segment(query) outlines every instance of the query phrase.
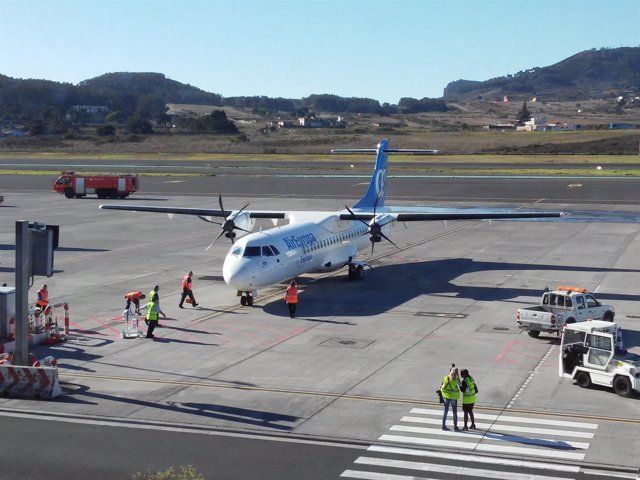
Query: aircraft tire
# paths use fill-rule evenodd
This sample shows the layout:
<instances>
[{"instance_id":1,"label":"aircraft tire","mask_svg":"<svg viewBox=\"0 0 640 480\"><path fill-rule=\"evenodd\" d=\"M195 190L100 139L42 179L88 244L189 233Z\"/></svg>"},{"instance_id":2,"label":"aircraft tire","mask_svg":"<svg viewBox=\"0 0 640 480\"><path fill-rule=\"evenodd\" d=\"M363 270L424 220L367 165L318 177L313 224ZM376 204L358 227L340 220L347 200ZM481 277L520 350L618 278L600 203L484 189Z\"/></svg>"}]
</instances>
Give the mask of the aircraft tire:
<instances>
[{"instance_id":1,"label":"aircraft tire","mask_svg":"<svg viewBox=\"0 0 640 480\"><path fill-rule=\"evenodd\" d=\"M357 280L363 280L364 278L364 268L361 264L356 267L356 271L355 276Z\"/></svg>"},{"instance_id":2,"label":"aircraft tire","mask_svg":"<svg viewBox=\"0 0 640 480\"><path fill-rule=\"evenodd\" d=\"M356 279L356 269L355 265L351 264L349 264L348 269L348 279L352 281Z\"/></svg>"},{"instance_id":3,"label":"aircraft tire","mask_svg":"<svg viewBox=\"0 0 640 480\"><path fill-rule=\"evenodd\" d=\"M240 302L242 306L247 306L247 297L246 295L242 295L240 299Z\"/></svg>"},{"instance_id":4,"label":"aircraft tire","mask_svg":"<svg viewBox=\"0 0 640 480\"><path fill-rule=\"evenodd\" d=\"M254 300L253 302L253 297L249 295L246 296L247 300L247 306L253 306Z\"/></svg>"}]
</instances>

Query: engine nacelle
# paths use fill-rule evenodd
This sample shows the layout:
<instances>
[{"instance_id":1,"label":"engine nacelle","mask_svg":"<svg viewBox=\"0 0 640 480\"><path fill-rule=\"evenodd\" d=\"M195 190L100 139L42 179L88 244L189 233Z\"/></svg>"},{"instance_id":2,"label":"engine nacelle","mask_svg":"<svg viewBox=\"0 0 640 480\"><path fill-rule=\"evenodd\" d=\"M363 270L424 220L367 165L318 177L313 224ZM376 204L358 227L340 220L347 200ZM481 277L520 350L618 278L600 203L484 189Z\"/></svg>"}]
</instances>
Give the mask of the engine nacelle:
<instances>
[{"instance_id":1,"label":"engine nacelle","mask_svg":"<svg viewBox=\"0 0 640 480\"><path fill-rule=\"evenodd\" d=\"M225 219L228 221L232 221L237 228L233 230L234 235L235 233L235 238L239 238L246 235L252 231L255 226L255 219L251 218L250 213L248 212L241 212L238 214L234 212Z\"/></svg>"}]
</instances>

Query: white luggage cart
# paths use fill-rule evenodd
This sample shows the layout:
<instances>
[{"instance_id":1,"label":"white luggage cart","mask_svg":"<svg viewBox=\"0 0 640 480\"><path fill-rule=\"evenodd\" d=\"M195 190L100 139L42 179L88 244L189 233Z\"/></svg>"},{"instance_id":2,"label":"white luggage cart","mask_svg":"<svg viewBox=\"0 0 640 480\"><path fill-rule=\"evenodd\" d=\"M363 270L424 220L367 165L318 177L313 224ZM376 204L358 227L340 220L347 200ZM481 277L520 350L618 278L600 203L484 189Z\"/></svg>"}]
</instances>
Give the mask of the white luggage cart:
<instances>
[{"instance_id":1,"label":"white luggage cart","mask_svg":"<svg viewBox=\"0 0 640 480\"><path fill-rule=\"evenodd\" d=\"M121 338L125 339L130 338L141 338L143 335L143 331L139 327L139 320L141 316L136 313L126 309L123 315L125 322L125 327L121 331Z\"/></svg>"}]
</instances>

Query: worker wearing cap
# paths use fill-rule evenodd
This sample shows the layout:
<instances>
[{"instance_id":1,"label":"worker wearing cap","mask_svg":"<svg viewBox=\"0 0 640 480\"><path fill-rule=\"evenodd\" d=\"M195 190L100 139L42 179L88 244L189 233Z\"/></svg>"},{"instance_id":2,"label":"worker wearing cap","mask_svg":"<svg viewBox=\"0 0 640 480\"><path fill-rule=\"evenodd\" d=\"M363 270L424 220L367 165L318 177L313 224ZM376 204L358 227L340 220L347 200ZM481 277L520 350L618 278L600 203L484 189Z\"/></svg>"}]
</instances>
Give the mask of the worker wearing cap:
<instances>
[{"instance_id":1,"label":"worker wearing cap","mask_svg":"<svg viewBox=\"0 0 640 480\"><path fill-rule=\"evenodd\" d=\"M125 294L124 298L127 300L125 309L129 310L132 302L135 306L135 312L140 315L140 299L144 299L145 295L140 291L130 291Z\"/></svg>"},{"instance_id":2,"label":"worker wearing cap","mask_svg":"<svg viewBox=\"0 0 640 480\"><path fill-rule=\"evenodd\" d=\"M184 308L183 303L188 296L193 307L196 307L198 304L195 300L192 289L192 280L193 272L189 270L188 274L183 277L182 286L182 294L181 299L179 304L179 308Z\"/></svg>"},{"instance_id":3,"label":"worker wearing cap","mask_svg":"<svg viewBox=\"0 0 640 480\"><path fill-rule=\"evenodd\" d=\"M47 284L43 284L42 288L37 291L37 295L36 306L41 308L43 310L49 305L48 296L48 289Z\"/></svg>"}]
</instances>

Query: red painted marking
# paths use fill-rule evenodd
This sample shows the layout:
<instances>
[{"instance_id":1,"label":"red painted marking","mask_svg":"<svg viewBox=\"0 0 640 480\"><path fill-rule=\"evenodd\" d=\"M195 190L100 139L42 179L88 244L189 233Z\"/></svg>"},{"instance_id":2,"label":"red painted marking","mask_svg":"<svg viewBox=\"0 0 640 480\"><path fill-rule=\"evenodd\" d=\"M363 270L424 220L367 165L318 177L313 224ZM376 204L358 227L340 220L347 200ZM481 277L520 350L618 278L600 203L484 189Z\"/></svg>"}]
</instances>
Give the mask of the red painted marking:
<instances>
[{"instance_id":1,"label":"red painted marking","mask_svg":"<svg viewBox=\"0 0 640 480\"><path fill-rule=\"evenodd\" d=\"M114 328L106 323L102 322L101 320L94 316L90 316L89 318L96 321L97 322L103 326L111 330L117 334L117 336L120 336L120 331Z\"/></svg>"}]
</instances>

